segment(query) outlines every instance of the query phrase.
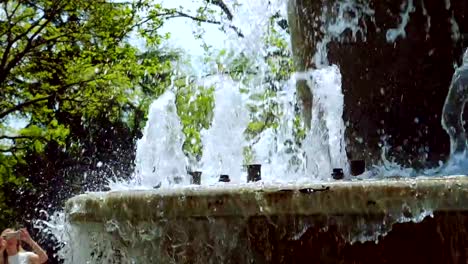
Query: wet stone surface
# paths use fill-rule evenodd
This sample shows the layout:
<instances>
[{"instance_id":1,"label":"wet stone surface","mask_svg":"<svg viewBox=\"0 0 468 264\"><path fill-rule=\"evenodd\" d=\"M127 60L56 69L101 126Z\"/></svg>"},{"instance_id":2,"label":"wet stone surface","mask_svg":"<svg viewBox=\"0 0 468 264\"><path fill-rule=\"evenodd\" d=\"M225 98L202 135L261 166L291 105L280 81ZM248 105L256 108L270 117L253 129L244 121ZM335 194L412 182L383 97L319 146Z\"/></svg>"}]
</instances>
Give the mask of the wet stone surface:
<instances>
[{"instance_id":1,"label":"wet stone surface","mask_svg":"<svg viewBox=\"0 0 468 264\"><path fill-rule=\"evenodd\" d=\"M259 184L236 186L223 185L217 188L190 187L172 190L132 191L86 194L70 199L67 204L67 216L71 224L68 231L74 239L72 243L79 243L80 250L72 250L73 259L82 261L91 260L97 263L197 263L466 263L468 242L468 176L459 177L373 180L346 182L345 181L304 185L263 186Z\"/></svg>"}]
</instances>

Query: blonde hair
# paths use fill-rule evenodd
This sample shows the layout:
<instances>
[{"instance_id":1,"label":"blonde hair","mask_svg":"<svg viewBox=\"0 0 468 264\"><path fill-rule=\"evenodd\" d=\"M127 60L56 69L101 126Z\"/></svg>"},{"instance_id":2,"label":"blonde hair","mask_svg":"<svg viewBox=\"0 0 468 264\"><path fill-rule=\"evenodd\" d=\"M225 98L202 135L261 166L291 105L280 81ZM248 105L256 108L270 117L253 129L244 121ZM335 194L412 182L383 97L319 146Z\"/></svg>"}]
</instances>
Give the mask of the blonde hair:
<instances>
[{"instance_id":1,"label":"blonde hair","mask_svg":"<svg viewBox=\"0 0 468 264\"><path fill-rule=\"evenodd\" d=\"M17 251L20 252L24 252L24 250L21 245L21 240L19 239L17 239ZM11 228L6 228L6 229L2 231L1 236L5 235L7 233L11 232L15 232L15 230ZM3 263L7 264L8 262L8 255L6 249L3 253L3 258L4 262Z\"/></svg>"}]
</instances>

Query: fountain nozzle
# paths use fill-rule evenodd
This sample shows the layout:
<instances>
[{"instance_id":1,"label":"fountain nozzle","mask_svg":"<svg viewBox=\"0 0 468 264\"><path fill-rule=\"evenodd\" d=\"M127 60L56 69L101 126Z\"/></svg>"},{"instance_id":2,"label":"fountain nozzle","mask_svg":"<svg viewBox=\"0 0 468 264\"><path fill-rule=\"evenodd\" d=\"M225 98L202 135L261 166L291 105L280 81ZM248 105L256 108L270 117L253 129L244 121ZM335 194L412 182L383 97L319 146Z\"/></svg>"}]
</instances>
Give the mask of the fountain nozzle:
<instances>
[{"instance_id":1,"label":"fountain nozzle","mask_svg":"<svg viewBox=\"0 0 468 264\"><path fill-rule=\"evenodd\" d=\"M332 175L333 179L338 180L340 180L344 178L344 176L343 169L341 168L334 168L333 171L334 172L330 175Z\"/></svg>"},{"instance_id":2,"label":"fountain nozzle","mask_svg":"<svg viewBox=\"0 0 468 264\"><path fill-rule=\"evenodd\" d=\"M229 175L220 175L219 182L230 182L230 180Z\"/></svg>"},{"instance_id":3,"label":"fountain nozzle","mask_svg":"<svg viewBox=\"0 0 468 264\"><path fill-rule=\"evenodd\" d=\"M247 182L256 182L261 180L261 164L249 164L251 165L247 165L248 175Z\"/></svg>"},{"instance_id":4,"label":"fountain nozzle","mask_svg":"<svg viewBox=\"0 0 468 264\"><path fill-rule=\"evenodd\" d=\"M191 184L200 185L201 185L201 176L202 172L200 171L196 171L192 172L188 172L188 173L191 177Z\"/></svg>"}]
</instances>

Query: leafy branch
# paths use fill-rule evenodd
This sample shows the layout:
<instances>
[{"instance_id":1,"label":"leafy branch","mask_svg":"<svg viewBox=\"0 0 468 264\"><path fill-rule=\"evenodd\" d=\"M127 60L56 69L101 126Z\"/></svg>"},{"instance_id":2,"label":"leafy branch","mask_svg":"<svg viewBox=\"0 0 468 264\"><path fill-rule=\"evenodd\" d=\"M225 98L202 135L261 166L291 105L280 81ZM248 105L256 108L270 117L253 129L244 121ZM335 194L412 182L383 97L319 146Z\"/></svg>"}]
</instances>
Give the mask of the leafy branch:
<instances>
[{"instance_id":1,"label":"leafy branch","mask_svg":"<svg viewBox=\"0 0 468 264\"><path fill-rule=\"evenodd\" d=\"M227 18L231 21L233 20L233 15L229 8L224 1L220 0L207 0L207 2L217 6L226 14Z\"/></svg>"},{"instance_id":2,"label":"leafy branch","mask_svg":"<svg viewBox=\"0 0 468 264\"><path fill-rule=\"evenodd\" d=\"M160 15L163 15L165 19L176 18L188 18L198 22L211 24L220 25L224 25L221 21L195 16L179 11L174 10L172 10L174 11L168 13L162 14ZM228 27L235 31L238 36L242 38L244 37L244 35L239 28L233 25L228 25Z\"/></svg>"},{"instance_id":3,"label":"leafy branch","mask_svg":"<svg viewBox=\"0 0 468 264\"><path fill-rule=\"evenodd\" d=\"M41 97L26 101L15 106L9 109L2 112L0 112L0 119L2 119L8 115L12 113L20 110L28 106L44 101L46 101L53 97L53 95L49 95L47 96Z\"/></svg>"}]
</instances>

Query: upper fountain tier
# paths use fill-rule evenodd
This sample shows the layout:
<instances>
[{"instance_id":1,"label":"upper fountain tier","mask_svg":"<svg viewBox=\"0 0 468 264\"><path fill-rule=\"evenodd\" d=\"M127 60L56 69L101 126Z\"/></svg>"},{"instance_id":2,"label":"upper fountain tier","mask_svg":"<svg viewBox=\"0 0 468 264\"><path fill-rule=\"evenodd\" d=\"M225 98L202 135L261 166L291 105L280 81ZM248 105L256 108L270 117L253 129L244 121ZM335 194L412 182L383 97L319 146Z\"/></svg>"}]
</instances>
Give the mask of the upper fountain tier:
<instances>
[{"instance_id":1,"label":"upper fountain tier","mask_svg":"<svg viewBox=\"0 0 468 264\"><path fill-rule=\"evenodd\" d=\"M367 164L376 164L381 156L382 146L388 146L389 159L395 158L397 162L413 167L435 164L449 157L450 139L441 125L441 117L444 104L454 71L454 65L461 65L463 50L467 43L468 21L466 0L439 0L429 1L403 0L325 1L303 0L289 0L289 23L297 70L301 71L329 64L337 64L342 75L342 89L344 96L344 120L346 126L346 140L348 156L352 159L366 159ZM305 109L304 113L310 114L312 95L303 82L298 87Z\"/></svg>"}]
</instances>

